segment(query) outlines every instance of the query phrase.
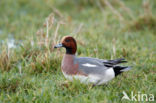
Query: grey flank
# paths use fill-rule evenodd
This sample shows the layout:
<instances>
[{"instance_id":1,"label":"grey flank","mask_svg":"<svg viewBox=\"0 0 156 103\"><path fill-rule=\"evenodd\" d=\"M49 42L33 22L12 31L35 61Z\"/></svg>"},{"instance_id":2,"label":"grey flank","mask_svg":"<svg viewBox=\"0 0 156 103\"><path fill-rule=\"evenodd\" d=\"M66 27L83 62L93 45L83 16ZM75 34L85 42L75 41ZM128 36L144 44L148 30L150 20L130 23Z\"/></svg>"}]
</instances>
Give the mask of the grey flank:
<instances>
[{"instance_id":1,"label":"grey flank","mask_svg":"<svg viewBox=\"0 0 156 103\"><path fill-rule=\"evenodd\" d=\"M80 70L89 75L90 74L98 75L101 76L105 75L105 71L108 69L112 68L117 65L121 63L125 63L126 62L123 58L119 59L111 60L106 60L94 58L88 57L76 57L75 55L74 61L75 65L77 62L79 65L79 70ZM87 63L93 65L97 65L94 67L85 66L82 64L87 64Z\"/></svg>"},{"instance_id":2,"label":"grey flank","mask_svg":"<svg viewBox=\"0 0 156 103\"><path fill-rule=\"evenodd\" d=\"M105 60L95 58L83 57L78 57L80 58L75 57L74 62L74 63L78 63L79 65L79 70L83 71L84 73L89 74L101 75L101 76L105 74L105 70L109 69L109 67L104 66L104 63L102 63L107 61ZM89 64L96 65L96 67L91 67L85 66L82 64L87 64L88 63Z\"/></svg>"}]
</instances>

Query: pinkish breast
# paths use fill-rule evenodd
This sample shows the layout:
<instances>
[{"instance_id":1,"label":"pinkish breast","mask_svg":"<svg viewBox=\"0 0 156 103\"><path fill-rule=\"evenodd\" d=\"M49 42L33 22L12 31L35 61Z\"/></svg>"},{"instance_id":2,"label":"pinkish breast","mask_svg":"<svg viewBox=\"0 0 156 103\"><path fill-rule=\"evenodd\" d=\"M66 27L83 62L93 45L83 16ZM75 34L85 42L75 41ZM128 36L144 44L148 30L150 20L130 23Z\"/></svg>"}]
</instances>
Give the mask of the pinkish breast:
<instances>
[{"instance_id":1,"label":"pinkish breast","mask_svg":"<svg viewBox=\"0 0 156 103\"><path fill-rule=\"evenodd\" d=\"M62 61L61 67L62 71L66 73L67 74L74 75L72 74L77 74L78 72L78 64L74 64L74 61L75 55L73 55L65 54Z\"/></svg>"}]
</instances>

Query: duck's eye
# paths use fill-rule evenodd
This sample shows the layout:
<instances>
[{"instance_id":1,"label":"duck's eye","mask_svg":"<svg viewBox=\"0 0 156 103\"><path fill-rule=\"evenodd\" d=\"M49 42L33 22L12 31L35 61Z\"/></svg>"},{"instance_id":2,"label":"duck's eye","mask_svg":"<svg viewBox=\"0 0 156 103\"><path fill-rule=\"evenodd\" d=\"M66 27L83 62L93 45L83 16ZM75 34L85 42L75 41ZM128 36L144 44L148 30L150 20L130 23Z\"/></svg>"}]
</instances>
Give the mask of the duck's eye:
<instances>
[{"instance_id":1,"label":"duck's eye","mask_svg":"<svg viewBox=\"0 0 156 103\"><path fill-rule=\"evenodd\" d=\"M68 39L64 41L69 42L71 41Z\"/></svg>"}]
</instances>

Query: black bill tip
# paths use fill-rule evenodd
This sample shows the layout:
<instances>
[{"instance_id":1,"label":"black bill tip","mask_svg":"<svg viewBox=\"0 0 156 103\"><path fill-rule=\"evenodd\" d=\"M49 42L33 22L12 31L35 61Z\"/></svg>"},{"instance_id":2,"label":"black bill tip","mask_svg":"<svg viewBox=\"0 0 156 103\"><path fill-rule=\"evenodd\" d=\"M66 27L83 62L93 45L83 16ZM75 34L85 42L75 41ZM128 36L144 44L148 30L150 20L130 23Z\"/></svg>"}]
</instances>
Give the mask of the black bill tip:
<instances>
[{"instance_id":1,"label":"black bill tip","mask_svg":"<svg viewBox=\"0 0 156 103\"><path fill-rule=\"evenodd\" d=\"M56 45L55 44L54 48L59 48L63 47L62 43L60 43Z\"/></svg>"}]
</instances>

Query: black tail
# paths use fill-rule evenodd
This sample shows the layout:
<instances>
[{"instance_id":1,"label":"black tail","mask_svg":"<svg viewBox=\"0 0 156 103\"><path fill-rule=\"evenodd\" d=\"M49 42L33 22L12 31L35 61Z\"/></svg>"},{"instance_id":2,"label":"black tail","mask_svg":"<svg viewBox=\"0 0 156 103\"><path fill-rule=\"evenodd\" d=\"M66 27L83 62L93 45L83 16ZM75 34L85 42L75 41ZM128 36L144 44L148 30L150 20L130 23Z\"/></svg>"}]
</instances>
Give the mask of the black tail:
<instances>
[{"instance_id":1,"label":"black tail","mask_svg":"<svg viewBox=\"0 0 156 103\"><path fill-rule=\"evenodd\" d=\"M114 66L113 69L115 73L115 77L116 76L120 74L125 71L127 71L131 69L131 67L125 66L127 67L123 66Z\"/></svg>"},{"instance_id":2,"label":"black tail","mask_svg":"<svg viewBox=\"0 0 156 103\"><path fill-rule=\"evenodd\" d=\"M127 61L123 58L119 58L121 59L110 60L106 60L108 61L103 62L105 66L109 67L113 67L115 65L122 63L126 63Z\"/></svg>"}]
</instances>

